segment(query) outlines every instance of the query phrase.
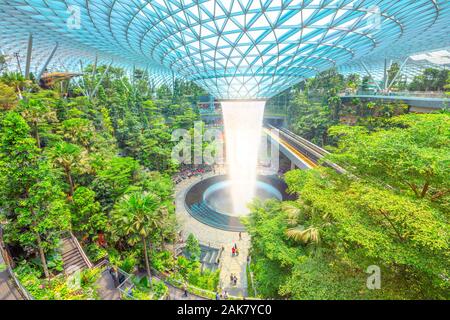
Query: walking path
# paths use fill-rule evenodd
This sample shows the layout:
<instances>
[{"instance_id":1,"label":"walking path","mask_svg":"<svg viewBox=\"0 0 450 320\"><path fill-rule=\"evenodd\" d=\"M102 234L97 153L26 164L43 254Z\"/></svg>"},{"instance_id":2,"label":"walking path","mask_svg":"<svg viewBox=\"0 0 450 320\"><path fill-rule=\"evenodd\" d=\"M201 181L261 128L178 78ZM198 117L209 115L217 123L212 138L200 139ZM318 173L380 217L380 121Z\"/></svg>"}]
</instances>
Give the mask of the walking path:
<instances>
[{"instance_id":1,"label":"walking path","mask_svg":"<svg viewBox=\"0 0 450 320\"><path fill-rule=\"evenodd\" d=\"M243 236L243 240L236 241L236 245L238 246L239 252L239 256L232 256L232 248L234 244L225 245L225 249L222 260L222 266L220 276L220 281L222 289L226 290L229 295L240 297L246 297L248 293L247 290L247 279L246 266L249 247L249 241L245 238L249 237L247 235ZM237 285L232 285L230 277L233 273L237 278Z\"/></svg>"},{"instance_id":2,"label":"walking path","mask_svg":"<svg viewBox=\"0 0 450 320\"><path fill-rule=\"evenodd\" d=\"M116 288L113 280L108 270L104 270L100 278L97 283L98 287L98 292L101 300L121 300L121 298L120 291Z\"/></svg>"},{"instance_id":3,"label":"walking path","mask_svg":"<svg viewBox=\"0 0 450 320\"><path fill-rule=\"evenodd\" d=\"M242 240L239 240L239 233L220 230L206 225L193 218L187 211L184 202L186 192L190 187L202 179L201 177L193 177L183 181L176 186L176 210L177 216L182 232L183 239L186 240L190 233L193 233L199 241L203 244L209 245L216 248L224 248L220 265L221 270L220 277L220 288L226 290L229 295L238 296L247 296L247 286L246 263L248 254L248 250L250 246L250 236L246 233L242 231ZM231 249L234 244L238 246L240 253L238 257L231 257ZM236 275L238 279L236 287L231 285L230 278L231 274ZM203 178L212 177L213 173L203 174Z\"/></svg>"},{"instance_id":4,"label":"walking path","mask_svg":"<svg viewBox=\"0 0 450 320\"><path fill-rule=\"evenodd\" d=\"M0 251L0 300L23 300L23 298L16 287L13 280L11 279L7 269L6 270L6 265L2 255Z\"/></svg>"}]
</instances>

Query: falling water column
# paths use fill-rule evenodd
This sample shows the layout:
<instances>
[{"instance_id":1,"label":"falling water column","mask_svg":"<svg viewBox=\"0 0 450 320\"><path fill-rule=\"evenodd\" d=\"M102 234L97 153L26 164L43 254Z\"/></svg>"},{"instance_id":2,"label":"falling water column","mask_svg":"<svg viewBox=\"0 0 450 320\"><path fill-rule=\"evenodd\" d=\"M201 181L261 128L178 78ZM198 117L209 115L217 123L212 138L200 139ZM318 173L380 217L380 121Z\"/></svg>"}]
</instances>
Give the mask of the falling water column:
<instances>
[{"instance_id":1,"label":"falling water column","mask_svg":"<svg viewBox=\"0 0 450 320\"><path fill-rule=\"evenodd\" d=\"M234 210L233 214L238 216L248 214L247 204L254 198L256 189L257 170L257 166L259 146L261 139L264 110L266 101L258 100L253 101L243 100L230 100L221 102L223 111L226 143L226 153L229 178L231 182L231 194Z\"/></svg>"}]
</instances>

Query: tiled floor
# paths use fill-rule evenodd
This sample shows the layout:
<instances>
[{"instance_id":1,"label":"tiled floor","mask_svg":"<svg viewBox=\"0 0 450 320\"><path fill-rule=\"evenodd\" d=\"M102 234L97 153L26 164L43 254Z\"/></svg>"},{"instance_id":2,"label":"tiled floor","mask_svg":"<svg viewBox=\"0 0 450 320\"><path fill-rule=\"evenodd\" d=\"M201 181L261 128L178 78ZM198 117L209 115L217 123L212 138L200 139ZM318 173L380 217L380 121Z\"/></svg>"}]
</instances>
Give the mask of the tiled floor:
<instances>
[{"instance_id":1,"label":"tiled floor","mask_svg":"<svg viewBox=\"0 0 450 320\"><path fill-rule=\"evenodd\" d=\"M225 231L213 228L202 223L190 216L185 207L184 203L184 199L186 192L190 187L201 179L200 177L195 177L184 181L177 185L176 190L176 210L179 223L183 238L186 239L192 232L200 242L207 245L218 248L224 248L224 252L222 255L220 281L220 287L228 292L229 295L240 296L246 296L247 292L247 287L246 264L249 246L250 246L250 239L247 233L242 233L242 240L239 240L239 233ZM239 256L235 257L231 257L231 248L236 243L240 252ZM231 274L236 275L238 279L236 287L231 285L230 278ZM203 175L203 178L212 176L212 173Z\"/></svg>"}]
</instances>

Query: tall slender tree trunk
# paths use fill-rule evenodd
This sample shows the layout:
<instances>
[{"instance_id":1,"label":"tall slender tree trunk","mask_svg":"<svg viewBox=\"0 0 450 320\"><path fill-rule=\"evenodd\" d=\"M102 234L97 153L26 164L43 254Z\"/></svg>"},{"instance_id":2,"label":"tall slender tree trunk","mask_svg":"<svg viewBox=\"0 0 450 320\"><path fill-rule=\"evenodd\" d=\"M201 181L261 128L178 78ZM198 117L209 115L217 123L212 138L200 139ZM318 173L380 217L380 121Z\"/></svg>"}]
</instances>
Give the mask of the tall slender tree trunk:
<instances>
[{"instance_id":1,"label":"tall slender tree trunk","mask_svg":"<svg viewBox=\"0 0 450 320\"><path fill-rule=\"evenodd\" d=\"M142 238L142 245L143 243L145 261L146 265L147 275L149 282L151 290L153 291L152 277L151 272L148 255L147 244L146 239L143 235Z\"/></svg>"},{"instance_id":2,"label":"tall slender tree trunk","mask_svg":"<svg viewBox=\"0 0 450 320\"><path fill-rule=\"evenodd\" d=\"M37 241L38 250L40 258L44 272L45 276L48 280L48 281L50 285L50 275L47 264L45 255L42 244L42 240L40 235L39 232L35 231L35 233ZM33 217L35 217L35 213L33 209L31 208L30 207L30 211ZM33 227L36 228L36 222L33 218Z\"/></svg>"},{"instance_id":3,"label":"tall slender tree trunk","mask_svg":"<svg viewBox=\"0 0 450 320\"><path fill-rule=\"evenodd\" d=\"M39 132L37 130L36 132L36 137L37 145L39 149L41 148L41 144Z\"/></svg>"},{"instance_id":4,"label":"tall slender tree trunk","mask_svg":"<svg viewBox=\"0 0 450 320\"><path fill-rule=\"evenodd\" d=\"M39 254L40 256L41 262L43 267L44 273L49 282L50 282L50 276L48 268L44 251L42 245L42 241L40 236L38 232L36 232L37 241Z\"/></svg>"},{"instance_id":5,"label":"tall slender tree trunk","mask_svg":"<svg viewBox=\"0 0 450 320\"><path fill-rule=\"evenodd\" d=\"M41 148L41 144L39 132L38 128L37 123L34 123L35 138L37 143L37 145L39 149Z\"/></svg>"},{"instance_id":6,"label":"tall slender tree trunk","mask_svg":"<svg viewBox=\"0 0 450 320\"><path fill-rule=\"evenodd\" d=\"M70 189L69 192L69 196L72 197L74 193L74 189L73 178L72 180L70 169L66 168L65 171L67 180L69 184Z\"/></svg>"}]
</instances>

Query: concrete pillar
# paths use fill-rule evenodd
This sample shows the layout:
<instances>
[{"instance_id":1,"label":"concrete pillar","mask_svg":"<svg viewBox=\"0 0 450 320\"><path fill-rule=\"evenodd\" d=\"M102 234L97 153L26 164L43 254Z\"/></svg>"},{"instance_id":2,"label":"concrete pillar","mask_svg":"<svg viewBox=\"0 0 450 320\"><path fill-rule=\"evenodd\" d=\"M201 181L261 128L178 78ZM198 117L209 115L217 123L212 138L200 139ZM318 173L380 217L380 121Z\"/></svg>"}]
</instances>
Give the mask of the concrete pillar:
<instances>
[{"instance_id":1,"label":"concrete pillar","mask_svg":"<svg viewBox=\"0 0 450 320\"><path fill-rule=\"evenodd\" d=\"M33 37L31 33L29 36L28 43L26 61L25 78L28 79L30 78L30 72L32 55L33 43Z\"/></svg>"},{"instance_id":2,"label":"concrete pillar","mask_svg":"<svg viewBox=\"0 0 450 320\"><path fill-rule=\"evenodd\" d=\"M295 164L293 164L295 163L291 161L291 170L295 170L296 168Z\"/></svg>"}]
</instances>

